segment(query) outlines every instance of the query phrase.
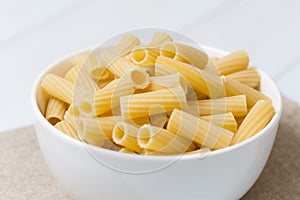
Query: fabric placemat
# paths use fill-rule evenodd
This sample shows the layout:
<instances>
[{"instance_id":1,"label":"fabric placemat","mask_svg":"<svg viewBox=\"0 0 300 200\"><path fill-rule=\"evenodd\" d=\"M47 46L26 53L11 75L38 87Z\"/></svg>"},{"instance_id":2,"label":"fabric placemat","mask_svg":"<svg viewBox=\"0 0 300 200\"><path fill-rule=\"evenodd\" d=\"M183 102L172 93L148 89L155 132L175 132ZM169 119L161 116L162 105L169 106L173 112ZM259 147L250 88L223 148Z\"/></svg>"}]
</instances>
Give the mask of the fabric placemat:
<instances>
[{"instance_id":1,"label":"fabric placemat","mask_svg":"<svg viewBox=\"0 0 300 200\"><path fill-rule=\"evenodd\" d=\"M0 133L0 199L12 199L21 200L25 199L36 200L63 200L70 199L60 186L56 183L54 179L50 174L44 161L38 146L33 126L16 130ZM246 200L256 200L260 199L267 200L272 200L276 199L285 200L300 200L300 108L296 103L284 98L284 109L280 124L279 130L271 156L262 174L259 179L249 192L241 199Z\"/></svg>"}]
</instances>

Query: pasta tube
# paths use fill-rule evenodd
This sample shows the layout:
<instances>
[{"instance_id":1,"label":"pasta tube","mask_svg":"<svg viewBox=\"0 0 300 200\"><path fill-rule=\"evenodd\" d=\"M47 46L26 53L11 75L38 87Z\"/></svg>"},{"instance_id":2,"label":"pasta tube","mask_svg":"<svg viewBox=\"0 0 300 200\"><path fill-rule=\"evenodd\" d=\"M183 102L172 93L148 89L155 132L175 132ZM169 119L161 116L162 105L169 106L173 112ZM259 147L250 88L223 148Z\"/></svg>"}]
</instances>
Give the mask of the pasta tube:
<instances>
[{"instance_id":1,"label":"pasta tube","mask_svg":"<svg viewBox=\"0 0 300 200\"><path fill-rule=\"evenodd\" d=\"M189 155L198 154L204 157L203 158L205 158L205 156L206 156L212 151L208 148L201 148L193 151L187 152L183 155Z\"/></svg>"},{"instance_id":2,"label":"pasta tube","mask_svg":"<svg viewBox=\"0 0 300 200\"><path fill-rule=\"evenodd\" d=\"M168 57L177 60L185 62L186 61L196 67L202 69L204 69L208 63L209 57L208 59L208 55L205 52L191 46L180 43L168 42L161 44L161 46L160 55Z\"/></svg>"},{"instance_id":3,"label":"pasta tube","mask_svg":"<svg viewBox=\"0 0 300 200\"><path fill-rule=\"evenodd\" d=\"M107 85L103 88L95 92L94 94L81 99L78 102L78 108L81 114L85 116L90 117L97 116L105 113L109 111L120 104L120 97L121 97L125 95L129 95L134 93L134 88L131 80L126 76L121 79L117 79L113 81L109 84Z\"/></svg>"},{"instance_id":4,"label":"pasta tube","mask_svg":"<svg viewBox=\"0 0 300 200\"><path fill-rule=\"evenodd\" d=\"M155 76L163 76L172 74L177 73L175 70L169 68L159 64L155 63L155 65L154 72Z\"/></svg>"},{"instance_id":5,"label":"pasta tube","mask_svg":"<svg viewBox=\"0 0 300 200\"><path fill-rule=\"evenodd\" d=\"M156 32L153 37L150 43L149 42L149 47L153 48L157 48L157 49L164 43L168 41L173 41L172 37L168 34L164 32Z\"/></svg>"},{"instance_id":6,"label":"pasta tube","mask_svg":"<svg viewBox=\"0 0 300 200\"><path fill-rule=\"evenodd\" d=\"M186 152L187 150L190 146L192 142L191 140L186 139L181 136L174 134L169 131L168 130L153 126L149 125L144 125L139 129L137 137L138 139L138 143L141 148L148 149L154 151L158 151L162 153L173 154L178 154Z\"/></svg>"},{"instance_id":7,"label":"pasta tube","mask_svg":"<svg viewBox=\"0 0 300 200\"><path fill-rule=\"evenodd\" d=\"M75 128L76 126L76 117L77 119L80 115L80 113L78 109L77 105L73 104L71 104L64 114L64 118L63 116L64 121L68 122L71 126Z\"/></svg>"},{"instance_id":8,"label":"pasta tube","mask_svg":"<svg viewBox=\"0 0 300 200\"><path fill-rule=\"evenodd\" d=\"M144 117L133 118L129 119L123 119L124 122L129 123L135 126L139 127L145 124L150 124L150 118L148 116L144 116Z\"/></svg>"},{"instance_id":9,"label":"pasta tube","mask_svg":"<svg viewBox=\"0 0 300 200\"><path fill-rule=\"evenodd\" d=\"M111 116L111 117L88 118L80 118L78 123L77 126L79 134L80 135L82 140L84 140L95 143L99 143L98 142L112 139L112 133L114 128L116 124L120 119L120 117Z\"/></svg>"},{"instance_id":10,"label":"pasta tube","mask_svg":"<svg viewBox=\"0 0 300 200\"><path fill-rule=\"evenodd\" d=\"M48 121L53 125L54 125L58 122L63 120L64 114L67 109L68 105L64 102L56 98L52 97L49 101L47 107L46 114L45 116Z\"/></svg>"},{"instance_id":11,"label":"pasta tube","mask_svg":"<svg viewBox=\"0 0 300 200\"><path fill-rule=\"evenodd\" d=\"M136 89L143 89L147 87L150 83L150 81L149 74L143 69L138 67L133 69L129 72L130 79Z\"/></svg>"},{"instance_id":12,"label":"pasta tube","mask_svg":"<svg viewBox=\"0 0 300 200\"><path fill-rule=\"evenodd\" d=\"M87 74L93 78L98 79L98 77L94 77L94 70L95 70L100 66L100 62L96 55L90 52L85 53L81 54L75 56L71 61L72 64L76 66L79 66L80 69L84 70Z\"/></svg>"},{"instance_id":13,"label":"pasta tube","mask_svg":"<svg viewBox=\"0 0 300 200\"><path fill-rule=\"evenodd\" d=\"M136 67L139 67L127 60L123 57L118 55L111 51L103 51L101 54L101 59L104 60L105 63L107 63L108 69L114 74L118 77L120 77L124 76L127 72Z\"/></svg>"},{"instance_id":14,"label":"pasta tube","mask_svg":"<svg viewBox=\"0 0 300 200\"><path fill-rule=\"evenodd\" d=\"M175 74L172 74L164 76L151 76L150 78L150 82L149 86L144 89L143 91L147 92L148 91L154 91L162 89L170 88L174 87L181 86L185 93L187 93L188 88L188 84L187 80L178 73L173 73Z\"/></svg>"},{"instance_id":15,"label":"pasta tube","mask_svg":"<svg viewBox=\"0 0 300 200\"><path fill-rule=\"evenodd\" d=\"M238 82L238 81L230 79L231 78L224 78L224 86L226 91L226 95L229 96L239 95L243 94L246 96L247 102L247 106L250 107L254 106L257 101L261 99L271 102L273 101L268 97L260 92L241 83Z\"/></svg>"},{"instance_id":16,"label":"pasta tube","mask_svg":"<svg viewBox=\"0 0 300 200\"><path fill-rule=\"evenodd\" d=\"M148 116L150 110L153 106L158 104L162 105L166 112L171 112L175 108L186 109L186 104L187 106L185 94L181 87L172 88L154 91L141 94L137 94L126 96L121 97L120 101L122 117L127 118L135 118L144 116Z\"/></svg>"},{"instance_id":17,"label":"pasta tube","mask_svg":"<svg viewBox=\"0 0 300 200\"><path fill-rule=\"evenodd\" d=\"M156 60L156 64L164 66L176 71L189 81L190 84L193 89L198 91L212 98L223 97L225 96L225 90L222 81L221 77L208 73L200 69L196 68L189 64L184 63L165 57L160 56Z\"/></svg>"},{"instance_id":18,"label":"pasta tube","mask_svg":"<svg viewBox=\"0 0 300 200\"><path fill-rule=\"evenodd\" d=\"M64 133L69 136L75 139L80 140L77 133L76 129L71 125L67 122L63 120L63 121L58 122L55 126L56 128Z\"/></svg>"},{"instance_id":19,"label":"pasta tube","mask_svg":"<svg viewBox=\"0 0 300 200\"><path fill-rule=\"evenodd\" d=\"M90 77L89 73L81 67L77 65L76 65L73 67L66 73L65 78L65 79L70 81L71 82L75 84L77 84L91 92L95 91L95 90L99 89L97 85L94 80Z\"/></svg>"},{"instance_id":20,"label":"pasta tube","mask_svg":"<svg viewBox=\"0 0 300 200\"><path fill-rule=\"evenodd\" d=\"M249 59L248 54L244 51L239 51L230 54L222 58L215 60L215 63L217 67L217 69L220 73L222 75L226 75L239 71L243 70L247 68L249 64Z\"/></svg>"},{"instance_id":21,"label":"pasta tube","mask_svg":"<svg viewBox=\"0 0 300 200\"><path fill-rule=\"evenodd\" d=\"M255 68L248 68L248 69L240 71L227 75L226 77L230 79L235 80L239 82L252 88L258 88L260 84L260 76Z\"/></svg>"},{"instance_id":22,"label":"pasta tube","mask_svg":"<svg viewBox=\"0 0 300 200\"><path fill-rule=\"evenodd\" d=\"M261 100L259 100L253 107L240 126L237 131L233 139L232 144L236 144L241 142L253 136L263 129L270 121L273 117L275 113L274 109L272 105L269 101Z\"/></svg>"},{"instance_id":23,"label":"pasta tube","mask_svg":"<svg viewBox=\"0 0 300 200\"><path fill-rule=\"evenodd\" d=\"M132 150L128 148L124 147L120 149L119 152L133 154L134 154L136 153Z\"/></svg>"},{"instance_id":24,"label":"pasta tube","mask_svg":"<svg viewBox=\"0 0 300 200\"><path fill-rule=\"evenodd\" d=\"M238 95L236 96L226 97L224 98L214 99L198 100L198 107L200 115L201 116L219 114L230 112L236 117L239 117L246 116L248 112L247 107L246 95Z\"/></svg>"},{"instance_id":25,"label":"pasta tube","mask_svg":"<svg viewBox=\"0 0 300 200\"><path fill-rule=\"evenodd\" d=\"M167 112L166 111L162 105L158 104L151 106L149 113L150 123L150 124L157 127L164 127L168 120ZM149 124L148 122L147 124Z\"/></svg>"},{"instance_id":26,"label":"pasta tube","mask_svg":"<svg viewBox=\"0 0 300 200\"><path fill-rule=\"evenodd\" d=\"M150 49L148 49L144 47L136 47L131 51L130 56L130 60L136 65L143 67L150 67L154 66L156 58L158 55L158 54Z\"/></svg>"},{"instance_id":27,"label":"pasta tube","mask_svg":"<svg viewBox=\"0 0 300 200\"><path fill-rule=\"evenodd\" d=\"M77 75L76 82L75 80L75 85L77 85L81 87L85 88L88 93L92 93L99 89L97 84L96 83L85 70L81 69ZM77 90L74 91L77 93Z\"/></svg>"},{"instance_id":28,"label":"pasta tube","mask_svg":"<svg viewBox=\"0 0 300 200\"><path fill-rule=\"evenodd\" d=\"M209 73L217 75L220 75L219 70L218 72L217 67L212 58L209 58L208 62L204 69L203 70Z\"/></svg>"},{"instance_id":29,"label":"pasta tube","mask_svg":"<svg viewBox=\"0 0 300 200\"><path fill-rule=\"evenodd\" d=\"M36 97L37 101L37 104L40 111L43 115L44 117L46 114L47 106L50 98L51 98L48 94L43 92L41 88L38 88Z\"/></svg>"},{"instance_id":30,"label":"pasta tube","mask_svg":"<svg viewBox=\"0 0 300 200\"><path fill-rule=\"evenodd\" d=\"M80 86L76 86L71 82L59 76L52 74L47 74L43 79L41 85L43 92L47 93L47 94L69 104L71 104L73 100L73 95L75 88L76 90L76 95L74 95L74 98L77 98L77 94L81 96L83 96L87 94L88 93L85 89Z\"/></svg>"},{"instance_id":31,"label":"pasta tube","mask_svg":"<svg viewBox=\"0 0 300 200\"><path fill-rule=\"evenodd\" d=\"M205 116L200 117L200 119L204 120L213 124L231 131L235 133L237 130L237 123L235 119L233 114L231 112L227 112L229 113L220 114Z\"/></svg>"},{"instance_id":32,"label":"pasta tube","mask_svg":"<svg viewBox=\"0 0 300 200\"><path fill-rule=\"evenodd\" d=\"M136 152L140 153L143 151L138 144L137 138L137 134L139 129L135 126L125 122L121 122L117 123L113 130L113 136L112 134L113 140L114 142L122 146L132 150Z\"/></svg>"},{"instance_id":33,"label":"pasta tube","mask_svg":"<svg viewBox=\"0 0 300 200\"><path fill-rule=\"evenodd\" d=\"M118 55L124 55L129 53L132 49L140 44L140 40L138 38L131 34L125 34L120 41L117 46L113 48L113 51Z\"/></svg>"},{"instance_id":34,"label":"pasta tube","mask_svg":"<svg viewBox=\"0 0 300 200\"><path fill-rule=\"evenodd\" d=\"M104 65L98 65L100 66L96 67L90 71L90 75L93 79L94 80L97 82L105 80L112 79L113 75L108 68Z\"/></svg>"},{"instance_id":35,"label":"pasta tube","mask_svg":"<svg viewBox=\"0 0 300 200\"><path fill-rule=\"evenodd\" d=\"M222 128L199 118L177 109L174 109L171 115L167 126L167 130L186 138L192 140L198 144L211 149L218 149L226 147L230 145L234 135L231 131Z\"/></svg>"},{"instance_id":36,"label":"pasta tube","mask_svg":"<svg viewBox=\"0 0 300 200\"><path fill-rule=\"evenodd\" d=\"M64 78L67 80L72 82L73 83L76 81L78 74L80 71L80 66L76 65L70 69L66 74Z\"/></svg>"}]
</instances>

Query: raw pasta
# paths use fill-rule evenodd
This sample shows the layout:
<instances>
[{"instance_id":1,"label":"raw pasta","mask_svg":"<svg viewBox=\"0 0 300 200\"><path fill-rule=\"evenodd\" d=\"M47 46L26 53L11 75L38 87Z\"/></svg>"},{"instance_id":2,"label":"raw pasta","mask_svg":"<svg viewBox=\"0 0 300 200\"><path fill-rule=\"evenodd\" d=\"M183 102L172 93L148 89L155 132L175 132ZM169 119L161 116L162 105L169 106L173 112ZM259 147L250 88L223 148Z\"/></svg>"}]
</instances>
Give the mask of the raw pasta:
<instances>
[{"instance_id":1,"label":"raw pasta","mask_svg":"<svg viewBox=\"0 0 300 200\"><path fill-rule=\"evenodd\" d=\"M148 45L141 44L139 38L131 34L125 34L116 45L98 52L86 52L75 56L68 60L67 64L69 69L66 73L58 75L49 73L43 79L39 90L38 105L46 119L60 131L73 138L92 145L118 152L132 154L164 156L173 155L195 155L204 156L211 151L221 149L241 142L253 136L266 127L273 117L275 112L271 99L259 91L260 83L260 76L257 70L249 65L249 58L247 53L243 51L238 51L221 58L208 56L204 51L195 47L176 41L166 32L156 32Z\"/></svg>"}]
</instances>

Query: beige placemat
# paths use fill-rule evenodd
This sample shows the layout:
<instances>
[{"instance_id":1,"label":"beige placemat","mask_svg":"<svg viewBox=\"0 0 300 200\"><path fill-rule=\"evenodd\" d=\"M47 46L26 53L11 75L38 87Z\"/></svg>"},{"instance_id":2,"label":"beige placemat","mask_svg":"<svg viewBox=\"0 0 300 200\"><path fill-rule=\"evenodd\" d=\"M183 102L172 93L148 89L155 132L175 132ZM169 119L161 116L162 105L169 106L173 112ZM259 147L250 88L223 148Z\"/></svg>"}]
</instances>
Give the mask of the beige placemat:
<instances>
[{"instance_id":1,"label":"beige placemat","mask_svg":"<svg viewBox=\"0 0 300 200\"><path fill-rule=\"evenodd\" d=\"M8 132L0 133L0 199L13 199L19 200L23 199L38 200L52 200L69 199L65 193L55 181L50 174L43 159L36 140L33 127L28 127ZM300 106L289 100L284 100L284 110L280 125L279 131L272 154L268 163L261 176L253 188L245 196L243 200L257 199L270 200L278 199L283 200L295 200L300 199Z\"/></svg>"}]
</instances>

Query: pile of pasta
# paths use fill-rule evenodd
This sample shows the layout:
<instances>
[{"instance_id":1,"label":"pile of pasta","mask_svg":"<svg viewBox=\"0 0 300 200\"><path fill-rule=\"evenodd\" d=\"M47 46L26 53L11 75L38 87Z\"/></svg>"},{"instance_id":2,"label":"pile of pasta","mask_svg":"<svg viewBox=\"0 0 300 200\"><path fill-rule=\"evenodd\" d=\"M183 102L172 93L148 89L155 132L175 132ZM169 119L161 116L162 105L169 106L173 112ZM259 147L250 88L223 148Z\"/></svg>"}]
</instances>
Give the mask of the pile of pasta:
<instances>
[{"instance_id":1,"label":"pile of pasta","mask_svg":"<svg viewBox=\"0 0 300 200\"><path fill-rule=\"evenodd\" d=\"M69 69L63 77L55 74L48 74L42 79L41 87L44 94L49 98L44 116L53 125L64 133L76 139L95 146L122 152L146 155L163 155L188 154L200 152L204 149L215 150L239 143L255 135L267 125L275 114L271 99L259 91L260 85L260 77L256 69L249 65L249 58L246 52L238 51L223 57L209 57L202 49L174 41L170 35L164 32L156 32L147 45L141 45L140 40L132 34L125 34L116 46L99 51L99 53L87 52L72 57L69 61Z\"/></svg>"}]
</instances>

